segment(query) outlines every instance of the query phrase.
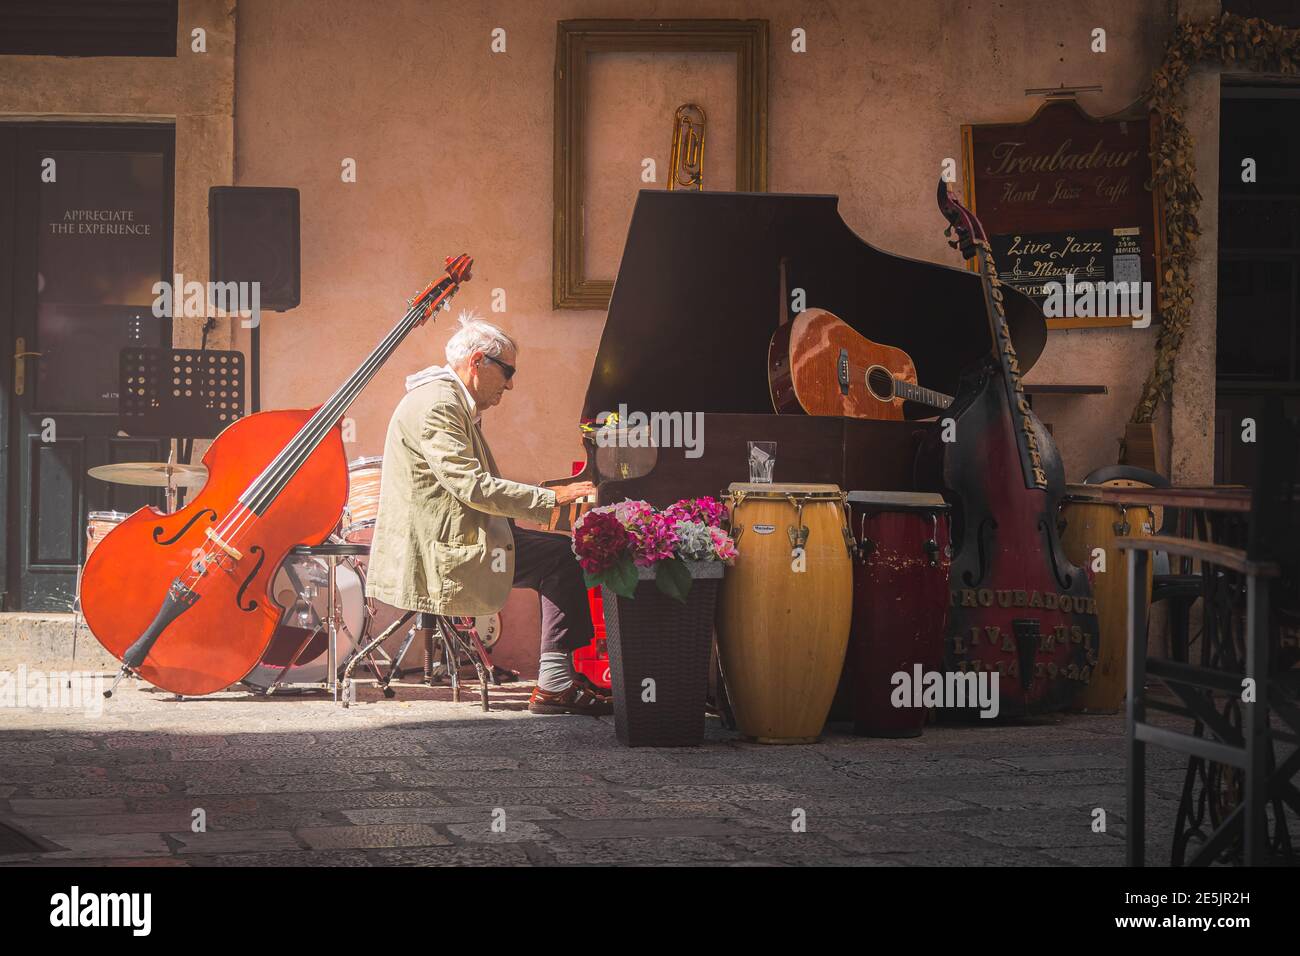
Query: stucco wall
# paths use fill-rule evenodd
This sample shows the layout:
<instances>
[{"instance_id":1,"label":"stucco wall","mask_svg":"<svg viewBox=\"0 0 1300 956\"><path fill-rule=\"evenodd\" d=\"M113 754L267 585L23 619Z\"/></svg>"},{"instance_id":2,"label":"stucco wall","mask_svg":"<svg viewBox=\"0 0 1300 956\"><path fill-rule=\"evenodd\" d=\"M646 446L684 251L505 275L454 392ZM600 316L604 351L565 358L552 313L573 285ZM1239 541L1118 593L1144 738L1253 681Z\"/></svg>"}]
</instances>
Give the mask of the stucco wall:
<instances>
[{"instance_id":1,"label":"stucco wall","mask_svg":"<svg viewBox=\"0 0 1300 956\"><path fill-rule=\"evenodd\" d=\"M1041 101L1024 96L1025 87L1101 84L1105 92L1083 97L1087 109L1100 116L1132 103L1159 59L1173 16L1166 0L1097 0L1066 5L1014 0L996 4L919 1L908 4L706 0L696 3L565 2L460 4L406 0L361 6L340 0L246 0L240 7L236 77L236 184L297 186L303 193L303 303L296 311L264 318L264 401L268 408L322 400L394 321L404 302L448 252L470 251L477 259L476 275L456 304L488 310L492 288L506 289L508 311L494 317L518 335L523 347L518 387L484 422L496 456L508 474L528 481L565 474L578 449L574 428L605 314L550 309L552 92L556 20L580 17L762 17L771 23L770 191L838 193L845 222L874 244L899 253L954 264L930 197L941 159L960 156L959 125L1028 117ZM1154 331L1056 331L1029 382L1105 382L1108 396L1040 399L1040 411L1054 426L1072 479L1116 459L1117 442L1150 362ZM350 456L377 454L405 373L440 358L450 322L415 333L353 409L358 431ZM637 152L667 165L669 119ZM808 53L790 52L790 30L807 30ZM507 53L489 52L494 27L507 29ZM357 183L341 183L340 161L357 159ZM1091 30L1107 30L1107 53L1090 52Z\"/></svg>"}]
</instances>

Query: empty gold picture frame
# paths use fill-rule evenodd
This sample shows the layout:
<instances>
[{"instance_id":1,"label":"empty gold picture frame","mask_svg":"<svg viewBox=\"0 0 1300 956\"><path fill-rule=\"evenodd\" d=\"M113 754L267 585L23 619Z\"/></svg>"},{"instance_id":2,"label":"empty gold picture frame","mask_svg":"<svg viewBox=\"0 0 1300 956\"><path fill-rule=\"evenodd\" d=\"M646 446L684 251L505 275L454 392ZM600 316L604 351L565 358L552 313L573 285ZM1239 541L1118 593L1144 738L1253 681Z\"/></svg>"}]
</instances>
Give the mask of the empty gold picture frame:
<instances>
[{"instance_id":1,"label":"empty gold picture frame","mask_svg":"<svg viewBox=\"0 0 1300 956\"><path fill-rule=\"evenodd\" d=\"M582 229L586 179L583 163L587 123L594 118L587 115L588 57L594 53L733 53L736 58L736 192L765 192L767 179L768 23L764 20L664 20L598 19L558 21L555 78L553 309L607 310L614 279L586 277Z\"/></svg>"}]
</instances>

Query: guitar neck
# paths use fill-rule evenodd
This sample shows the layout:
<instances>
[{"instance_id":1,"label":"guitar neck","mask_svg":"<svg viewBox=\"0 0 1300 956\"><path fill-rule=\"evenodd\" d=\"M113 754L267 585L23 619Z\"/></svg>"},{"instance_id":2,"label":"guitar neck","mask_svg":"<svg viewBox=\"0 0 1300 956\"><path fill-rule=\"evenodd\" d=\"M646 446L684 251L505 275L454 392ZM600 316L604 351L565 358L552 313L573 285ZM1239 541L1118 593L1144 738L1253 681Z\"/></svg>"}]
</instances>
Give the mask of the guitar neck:
<instances>
[{"instance_id":1,"label":"guitar neck","mask_svg":"<svg viewBox=\"0 0 1300 956\"><path fill-rule=\"evenodd\" d=\"M939 410L944 410L950 407L955 399L951 396L895 378L895 393L898 397Z\"/></svg>"}]
</instances>

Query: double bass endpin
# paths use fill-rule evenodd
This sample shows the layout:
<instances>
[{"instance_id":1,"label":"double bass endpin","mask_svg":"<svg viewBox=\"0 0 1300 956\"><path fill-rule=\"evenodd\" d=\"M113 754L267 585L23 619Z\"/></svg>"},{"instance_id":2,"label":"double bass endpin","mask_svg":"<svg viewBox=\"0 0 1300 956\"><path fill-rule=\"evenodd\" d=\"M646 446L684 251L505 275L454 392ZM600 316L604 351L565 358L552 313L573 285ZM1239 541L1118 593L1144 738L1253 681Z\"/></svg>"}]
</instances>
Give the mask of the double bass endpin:
<instances>
[{"instance_id":1,"label":"double bass endpin","mask_svg":"<svg viewBox=\"0 0 1300 956\"><path fill-rule=\"evenodd\" d=\"M130 676L134 676L130 668L124 664L120 669L112 684L109 689L103 692L103 697L107 699L111 698L120 682L126 677Z\"/></svg>"}]
</instances>

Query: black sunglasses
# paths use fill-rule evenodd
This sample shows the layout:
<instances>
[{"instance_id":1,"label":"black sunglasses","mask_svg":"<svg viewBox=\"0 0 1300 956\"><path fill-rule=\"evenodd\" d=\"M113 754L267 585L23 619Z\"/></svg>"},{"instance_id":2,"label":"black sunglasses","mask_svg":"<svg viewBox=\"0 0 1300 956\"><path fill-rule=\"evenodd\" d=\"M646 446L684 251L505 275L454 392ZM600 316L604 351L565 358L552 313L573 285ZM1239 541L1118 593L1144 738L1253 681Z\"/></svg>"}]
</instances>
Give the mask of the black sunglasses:
<instances>
[{"instance_id":1,"label":"black sunglasses","mask_svg":"<svg viewBox=\"0 0 1300 956\"><path fill-rule=\"evenodd\" d=\"M500 360L492 356L484 354L484 358L499 366L503 370L506 381L511 380L516 371L515 367Z\"/></svg>"}]
</instances>

